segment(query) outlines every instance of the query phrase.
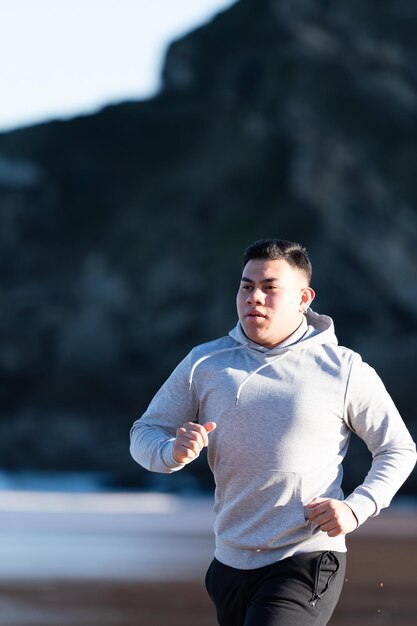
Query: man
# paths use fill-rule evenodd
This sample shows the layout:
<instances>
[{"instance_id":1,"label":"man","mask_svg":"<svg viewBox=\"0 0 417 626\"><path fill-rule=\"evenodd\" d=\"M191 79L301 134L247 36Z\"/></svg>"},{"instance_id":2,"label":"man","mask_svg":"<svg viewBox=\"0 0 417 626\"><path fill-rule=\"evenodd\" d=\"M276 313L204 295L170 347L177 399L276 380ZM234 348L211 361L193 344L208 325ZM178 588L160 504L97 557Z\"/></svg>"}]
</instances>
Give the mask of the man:
<instances>
[{"instance_id":1,"label":"man","mask_svg":"<svg viewBox=\"0 0 417 626\"><path fill-rule=\"evenodd\" d=\"M206 576L206 585L217 611L220 626L321 626L327 624L339 597L345 575L345 535L386 506L413 468L416 459L415 446L399 414L378 376L356 353L337 344L331 318L316 314L309 307L315 295L310 285L311 266L306 250L299 244L274 239L256 241L244 253L242 278L237 296L238 325L226 337L198 346L180 363L152 401L145 415L132 426L130 451L137 462L152 471L173 473L193 461L207 445L208 459L215 478L216 552ZM341 490L342 466L352 431L365 441L373 456L371 468L363 483L345 498Z\"/></svg>"}]
</instances>

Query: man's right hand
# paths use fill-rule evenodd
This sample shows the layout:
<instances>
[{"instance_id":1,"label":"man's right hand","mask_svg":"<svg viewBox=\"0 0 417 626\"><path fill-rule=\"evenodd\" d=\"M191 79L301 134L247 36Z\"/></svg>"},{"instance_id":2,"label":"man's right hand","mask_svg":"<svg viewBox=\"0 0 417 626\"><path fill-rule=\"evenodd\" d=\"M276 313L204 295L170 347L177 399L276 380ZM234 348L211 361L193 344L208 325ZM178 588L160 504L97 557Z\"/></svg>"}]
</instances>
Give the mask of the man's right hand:
<instances>
[{"instance_id":1,"label":"man's right hand","mask_svg":"<svg viewBox=\"0 0 417 626\"><path fill-rule=\"evenodd\" d=\"M216 428L216 424L213 422L208 422L203 425L192 422L188 422L176 430L176 438L174 443L173 454L175 461L182 464L189 463L199 456L202 449L208 445L208 434Z\"/></svg>"}]
</instances>

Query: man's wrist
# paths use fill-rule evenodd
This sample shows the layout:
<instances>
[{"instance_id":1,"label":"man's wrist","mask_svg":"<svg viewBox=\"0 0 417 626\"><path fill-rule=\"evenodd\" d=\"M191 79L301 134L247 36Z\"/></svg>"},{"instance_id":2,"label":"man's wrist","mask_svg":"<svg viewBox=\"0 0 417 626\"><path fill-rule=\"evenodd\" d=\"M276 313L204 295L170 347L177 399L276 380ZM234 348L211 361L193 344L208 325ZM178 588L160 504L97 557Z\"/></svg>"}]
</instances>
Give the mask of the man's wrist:
<instances>
[{"instance_id":1,"label":"man's wrist","mask_svg":"<svg viewBox=\"0 0 417 626\"><path fill-rule=\"evenodd\" d=\"M174 456L174 452L175 438L171 438L164 445L162 449L162 459L167 468L171 470L171 471L175 471L181 469L185 464L176 460Z\"/></svg>"}]
</instances>

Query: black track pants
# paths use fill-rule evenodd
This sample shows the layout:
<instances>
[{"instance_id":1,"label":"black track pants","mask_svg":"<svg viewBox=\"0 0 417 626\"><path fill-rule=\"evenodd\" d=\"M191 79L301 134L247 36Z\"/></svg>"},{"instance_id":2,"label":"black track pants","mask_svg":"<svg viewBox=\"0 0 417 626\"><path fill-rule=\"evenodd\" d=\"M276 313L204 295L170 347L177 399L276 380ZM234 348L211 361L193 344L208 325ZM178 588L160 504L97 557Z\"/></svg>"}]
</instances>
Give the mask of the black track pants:
<instances>
[{"instance_id":1,"label":"black track pants","mask_svg":"<svg viewBox=\"0 0 417 626\"><path fill-rule=\"evenodd\" d=\"M326 626L334 610L340 595L345 576L346 554L338 552L315 552L293 556L264 567L251 570L240 570L225 565L214 559L206 573L206 588L216 607L219 626Z\"/></svg>"}]
</instances>

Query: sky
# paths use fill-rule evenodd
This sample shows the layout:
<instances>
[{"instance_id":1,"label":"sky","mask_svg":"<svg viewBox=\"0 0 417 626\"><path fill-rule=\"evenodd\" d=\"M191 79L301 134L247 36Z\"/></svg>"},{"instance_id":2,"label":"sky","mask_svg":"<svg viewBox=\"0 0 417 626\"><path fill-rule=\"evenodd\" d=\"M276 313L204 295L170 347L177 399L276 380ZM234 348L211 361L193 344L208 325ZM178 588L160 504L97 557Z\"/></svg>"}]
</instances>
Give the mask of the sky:
<instances>
[{"instance_id":1,"label":"sky","mask_svg":"<svg viewBox=\"0 0 417 626\"><path fill-rule=\"evenodd\" d=\"M52 119L62 119L95 111L107 104L150 97L158 91L161 66L167 46L170 42L209 20L218 12L233 5L237 0L0 0L0 20L1 26L0 49L0 132Z\"/></svg>"}]
</instances>

